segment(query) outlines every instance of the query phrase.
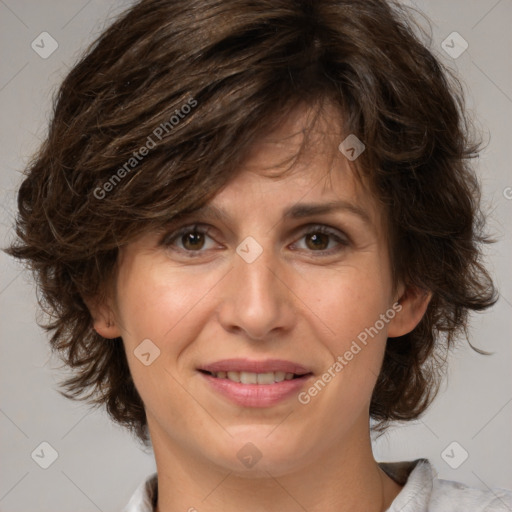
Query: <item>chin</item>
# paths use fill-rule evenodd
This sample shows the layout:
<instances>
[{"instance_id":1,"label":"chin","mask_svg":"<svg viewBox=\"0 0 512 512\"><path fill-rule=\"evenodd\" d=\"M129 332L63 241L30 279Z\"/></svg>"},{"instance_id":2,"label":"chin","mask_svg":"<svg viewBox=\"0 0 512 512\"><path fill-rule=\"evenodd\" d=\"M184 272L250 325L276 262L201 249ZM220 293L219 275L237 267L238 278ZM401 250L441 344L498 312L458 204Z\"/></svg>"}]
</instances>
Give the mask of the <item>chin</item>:
<instances>
[{"instance_id":1,"label":"chin","mask_svg":"<svg viewBox=\"0 0 512 512\"><path fill-rule=\"evenodd\" d=\"M299 469L300 465L299 461L295 460L288 455L279 456L279 454L274 453L271 455L262 453L261 458L255 462L251 463L244 463L239 460L236 454L234 458L229 456L221 461L215 461L224 471L228 471L234 475L241 478L261 478L278 477L290 474Z\"/></svg>"},{"instance_id":2,"label":"chin","mask_svg":"<svg viewBox=\"0 0 512 512\"><path fill-rule=\"evenodd\" d=\"M268 478L270 473L273 477L292 473L306 464L307 453L304 444L298 439L293 439L289 436L275 436L271 433L275 426L266 425L256 429L253 424L252 428L245 427L242 432L232 433L233 437L227 438L225 444L219 445L217 453L212 457L212 461L225 471L229 471L238 476L250 478Z\"/></svg>"}]
</instances>

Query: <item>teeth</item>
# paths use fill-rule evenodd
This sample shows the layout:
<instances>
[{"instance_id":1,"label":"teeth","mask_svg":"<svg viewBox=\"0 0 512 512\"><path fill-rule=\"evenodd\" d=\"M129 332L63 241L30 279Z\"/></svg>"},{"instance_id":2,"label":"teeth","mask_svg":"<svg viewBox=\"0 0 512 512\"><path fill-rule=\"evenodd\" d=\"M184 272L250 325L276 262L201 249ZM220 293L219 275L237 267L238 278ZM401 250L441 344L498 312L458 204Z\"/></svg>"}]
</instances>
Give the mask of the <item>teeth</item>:
<instances>
[{"instance_id":1,"label":"teeth","mask_svg":"<svg viewBox=\"0 0 512 512\"><path fill-rule=\"evenodd\" d=\"M279 371L277 372L275 372L274 375L275 382L280 382L284 380L286 375L285 372Z\"/></svg>"},{"instance_id":2,"label":"teeth","mask_svg":"<svg viewBox=\"0 0 512 512\"><path fill-rule=\"evenodd\" d=\"M256 384L258 375L259 374L247 372L240 372L239 377L240 375L240 382L244 384Z\"/></svg>"},{"instance_id":3,"label":"teeth","mask_svg":"<svg viewBox=\"0 0 512 512\"><path fill-rule=\"evenodd\" d=\"M254 374L252 375L256 375L258 384L271 384L275 382L275 377L273 372L269 372L267 373Z\"/></svg>"},{"instance_id":4,"label":"teeth","mask_svg":"<svg viewBox=\"0 0 512 512\"><path fill-rule=\"evenodd\" d=\"M294 375L293 373L286 373L281 371L261 373L229 371L230 372L219 371L221 372L213 372L213 375L217 378L225 379L226 378L235 382L245 384L266 384L266 385L293 379Z\"/></svg>"},{"instance_id":5,"label":"teeth","mask_svg":"<svg viewBox=\"0 0 512 512\"><path fill-rule=\"evenodd\" d=\"M240 372L236 372L230 371L231 372L227 372L227 377L228 379L236 382L240 382ZM216 374L216 378L217 377L220 375ZM224 373L223 371L222 373Z\"/></svg>"}]
</instances>

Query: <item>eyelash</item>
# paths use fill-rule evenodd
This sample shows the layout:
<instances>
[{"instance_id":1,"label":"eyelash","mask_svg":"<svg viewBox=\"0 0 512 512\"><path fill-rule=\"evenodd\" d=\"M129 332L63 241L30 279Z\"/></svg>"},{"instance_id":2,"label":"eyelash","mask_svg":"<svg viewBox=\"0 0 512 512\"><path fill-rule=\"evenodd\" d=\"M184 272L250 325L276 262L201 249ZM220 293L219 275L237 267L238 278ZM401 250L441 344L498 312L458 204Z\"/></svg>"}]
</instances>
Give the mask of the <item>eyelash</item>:
<instances>
[{"instance_id":1,"label":"eyelash","mask_svg":"<svg viewBox=\"0 0 512 512\"><path fill-rule=\"evenodd\" d=\"M351 243L346 235L340 235L339 231L320 224L313 224L305 227L307 231L302 232L299 239L301 239L308 235L321 233L329 236L337 242L341 247L321 251L307 250L309 252L313 252L320 256L328 256L340 252ZM208 236L212 230L210 226L204 226L197 223L192 225L188 225L169 234L164 235L159 245L169 248L173 247L173 243L187 233L196 233ZM205 250L196 250L196 251L178 248L178 251L183 253L192 258L200 256Z\"/></svg>"}]
</instances>

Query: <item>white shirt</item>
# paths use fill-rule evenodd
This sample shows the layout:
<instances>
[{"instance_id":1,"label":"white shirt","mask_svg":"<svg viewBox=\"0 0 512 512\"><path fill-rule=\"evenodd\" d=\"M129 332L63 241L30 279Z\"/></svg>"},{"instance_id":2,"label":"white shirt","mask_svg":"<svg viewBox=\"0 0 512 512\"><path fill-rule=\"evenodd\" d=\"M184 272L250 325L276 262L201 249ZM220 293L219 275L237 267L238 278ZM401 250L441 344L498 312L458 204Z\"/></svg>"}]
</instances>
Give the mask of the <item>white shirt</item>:
<instances>
[{"instance_id":1,"label":"white shirt","mask_svg":"<svg viewBox=\"0 0 512 512\"><path fill-rule=\"evenodd\" d=\"M460 483L436 478L434 470L428 460L424 459L392 463L379 463L380 467L393 479L398 483L404 486L386 512L512 512L512 492L504 489L492 489L484 490L472 488ZM141 483L122 512L154 512L157 498L157 473L153 473Z\"/></svg>"}]
</instances>

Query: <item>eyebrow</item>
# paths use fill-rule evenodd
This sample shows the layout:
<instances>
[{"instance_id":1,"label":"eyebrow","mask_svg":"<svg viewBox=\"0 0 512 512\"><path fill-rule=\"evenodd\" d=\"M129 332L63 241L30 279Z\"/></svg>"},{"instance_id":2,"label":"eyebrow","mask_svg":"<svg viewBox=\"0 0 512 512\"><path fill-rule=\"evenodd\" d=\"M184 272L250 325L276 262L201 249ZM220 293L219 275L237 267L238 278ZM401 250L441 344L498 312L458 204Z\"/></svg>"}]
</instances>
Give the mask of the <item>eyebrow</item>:
<instances>
[{"instance_id":1,"label":"eyebrow","mask_svg":"<svg viewBox=\"0 0 512 512\"><path fill-rule=\"evenodd\" d=\"M343 200L338 200L325 203L298 203L286 209L283 213L283 219L298 219L310 217L317 215L324 215L340 211L345 211L359 217L363 221L368 224L372 225L371 219L367 212L359 206ZM230 216L224 209L211 205L205 205L183 214L184 217L199 216L205 219L217 220L226 223L230 222Z\"/></svg>"},{"instance_id":2,"label":"eyebrow","mask_svg":"<svg viewBox=\"0 0 512 512\"><path fill-rule=\"evenodd\" d=\"M329 214L338 211L346 211L361 218L366 224L371 224L371 220L370 217L366 211L360 207L347 201L340 200L323 203L303 203L294 205L285 211L283 217L286 219L297 219L319 215Z\"/></svg>"}]
</instances>

